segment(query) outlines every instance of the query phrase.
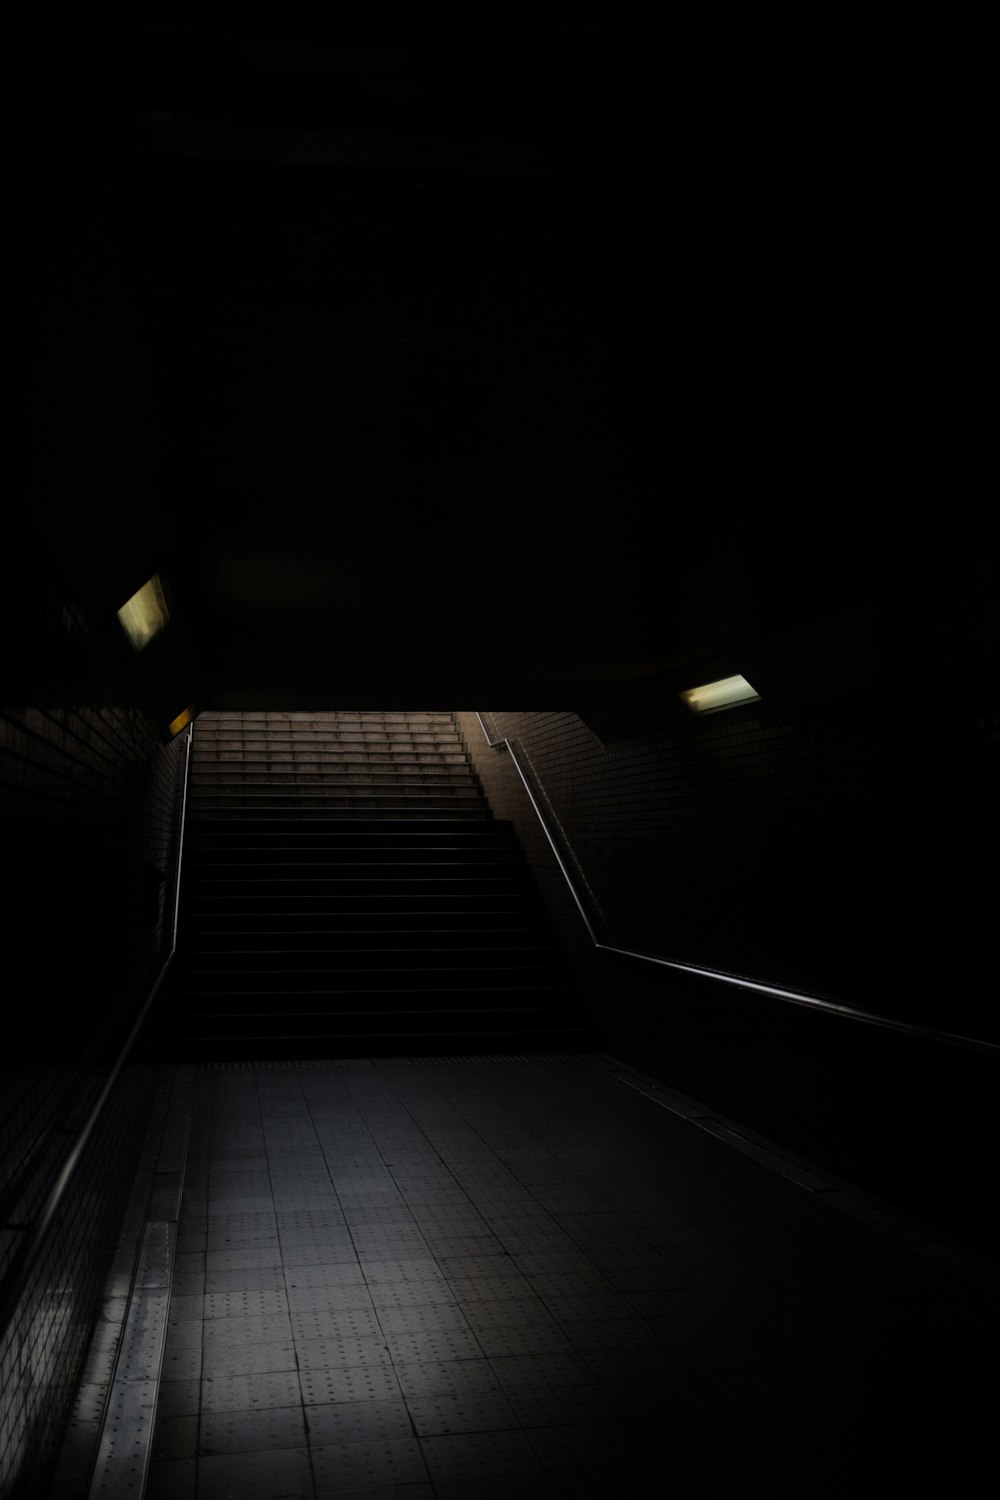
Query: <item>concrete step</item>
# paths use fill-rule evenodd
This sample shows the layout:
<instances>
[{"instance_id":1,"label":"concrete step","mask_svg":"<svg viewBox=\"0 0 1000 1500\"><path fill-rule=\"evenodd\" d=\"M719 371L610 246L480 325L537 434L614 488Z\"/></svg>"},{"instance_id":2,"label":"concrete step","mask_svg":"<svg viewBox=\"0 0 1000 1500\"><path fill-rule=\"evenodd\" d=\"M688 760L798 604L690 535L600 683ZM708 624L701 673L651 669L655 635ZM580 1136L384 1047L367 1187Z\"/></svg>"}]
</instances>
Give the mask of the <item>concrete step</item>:
<instances>
[{"instance_id":1,"label":"concrete step","mask_svg":"<svg viewBox=\"0 0 1000 1500\"><path fill-rule=\"evenodd\" d=\"M224 795L245 795L259 789L268 795L274 792L314 792L319 795L329 792L342 792L349 796L361 791L377 797L385 793L425 793L430 796L482 796L478 781L462 769L457 775L452 772L414 775L413 771L362 772L356 775L345 775L332 771L211 771L196 775L190 782L191 795L202 796L220 793Z\"/></svg>"},{"instance_id":2,"label":"concrete step","mask_svg":"<svg viewBox=\"0 0 1000 1500\"><path fill-rule=\"evenodd\" d=\"M346 992L396 990L407 993L441 993L472 989L476 991L540 989L550 986L569 987L569 977L560 963L498 966L467 964L412 966L401 962L392 967L374 957L372 963L320 969L270 969L185 970L176 972L171 988L189 1005L206 996L261 995L276 997L310 996L310 1004L317 995L336 997Z\"/></svg>"},{"instance_id":3,"label":"concrete step","mask_svg":"<svg viewBox=\"0 0 1000 1500\"><path fill-rule=\"evenodd\" d=\"M189 816L185 848L241 849L250 846L293 849L354 847L375 849L392 845L401 848L434 848L477 849L506 846L519 847L510 824L491 819L483 823L435 818L422 821L412 818L395 823L386 818L365 821L356 817L343 821L329 817L312 820L302 817L283 819L271 815L258 819L247 817L235 823L231 820Z\"/></svg>"},{"instance_id":4,"label":"concrete step","mask_svg":"<svg viewBox=\"0 0 1000 1500\"><path fill-rule=\"evenodd\" d=\"M193 858L188 862L187 877L188 885L232 881L264 881L272 883L359 880L399 881L460 879L508 881L527 878L523 865L511 850L499 855L483 854L480 859L437 856L432 852L428 858L415 851L411 858L335 859L319 854L278 862L265 856L237 861Z\"/></svg>"},{"instance_id":5,"label":"concrete step","mask_svg":"<svg viewBox=\"0 0 1000 1500\"><path fill-rule=\"evenodd\" d=\"M273 1026L278 1031L300 1028L306 1023L331 1022L343 1033L385 1031L387 1022L402 1031L426 1024L452 1029L458 1021L464 1030L476 1030L503 1020L517 1019L521 1024L550 1024L557 1018L564 1023L571 1018L576 1001L572 991L554 986L536 990L492 988L488 990L458 989L447 993L410 991L398 988L344 990L312 996L254 993L232 994L224 996L186 992L191 1009L178 1009L177 1018L185 1032L196 1035L226 1021L238 1035L237 1028L255 1023Z\"/></svg>"},{"instance_id":6,"label":"concrete step","mask_svg":"<svg viewBox=\"0 0 1000 1500\"><path fill-rule=\"evenodd\" d=\"M277 900L294 903L303 898L313 901L327 899L406 897L431 898L441 896L509 897L527 893L522 875L515 870L505 877L487 873L479 875L429 875L418 871L409 876L391 877L344 875L339 878L277 879L258 878L252 875L236 878L207 878L195 871L189 873L181 904L181 911L191 909L192 904L207 901Z\"/></svg>"},{"instance_id":7,"label":"concrete step","mask_svg":"<svg viewBox=\"0 0 1000 1500\"><path fill-rule=\"evenodd\" d=\"M263 903L253 912L221 909L217 903L204 903L204 910L185 912L181 925L180 940L185 949L189 946L203 949L214 940L239 938L238 946L253 946L258 940L268 944L276 937L307 936L314 942L375 934L403 935L415 942L414 934L424 934L429 941L441 934L492 934L497 942L505 941L508 934L548 933L547 917L539 903L525 904L512 911L484 910L471 904L460 910L455 903L440 903L413 908L373 910L348 904L340 911L330 910L330 903L323 903L319 912L269 908Z\"/></svg>"},{"instance_id":8,"label":"concrete step","mask_svg":"<svg viewBox=\"0 0 1000 1500\"><path fill-rule=\"evenodd\" d=\"M289 848L283 845L268 847L255 844L245 848L206 846L187 850L186 876L205 879L249 876L274 879L286 876L308 879L327 873L332 878L355 870L362 876L373 874L404 875L423 869L428 875L467 872L471 874L520 872L529 879L522 853L505 845L461 850L451 846L383 847L353 848L349 846Z\"/></svg>"},{"instance_id":9,"label":"concrete step","mask_svg":"<svg viewBox=\"0 0 1000 1500\"><path fill-rule=\"evenodd\" d=\"M345 933L322 944L312 940L282 946L279 935L269 935L270 946L251 947L236 941L236 936L213 934L211 944L202 951L190 944L174 956L171 974L185 976L243 972L264 973L292 970L320 972L326 969L343 972L340 967L370 967L374 962L388 969L411 968L423 971L429 968L462 966L509 968L530 965L549 966L565 964L560 950L551 940L497 945L496 933L479 933L468 936L461 933L442 935L416 934L388 934L376 932L368 934ZM423 943L414 941L414 936L425 938Z\"/></svg>"},{"instance_id":10,"label":"concrete step","mask_svg":"<svg viewBox=\"0 0 1000 1500\"><path fill-rule=\"evenodd\" d=\"M367 751L334 748L298 749L285 751L266 749L245 751L239 748L231 750L216 749L201 743L192 753L192 764L200 773L202 768L241 766L268 769L310 767L318 769L341 766L353 769L403 768L421 772L443 771L453 768L471 767L468 757L458 751L410 752L401 750Z\"/></svg>"},{"instance_id":11,"label":"concrete step","mask_svg":"<svg viewBox=\"0 0 1000 1500\"><path fill-rule=\"evenodd\" d=\"M210 798L238 798L244 802L257 796L266 806L282 796L298 801L312 796L322 803L339 796L353 800L359 796L367 796L390 805L395 798L406 797L418 805L423 801L482 800L483 794L477 783L467 778L449 778L439 782L410 778L382 779L318 778L306 781L283 781L278 777L253 781L230 777L199 777L191 782L191 798L202 804Z\"/></svg>"},{"instance_id":12,"label":"concrete step","mask_svg":"<svg viewBox=\"0 0 1000 1500\"><path fill-rule=\"evenodd\" d=\"M431 725L437 727L455 727L454 715L447 711L385 711L363 710L316 711L215 709L203 711L197 721L199 725L217 726L221 724L252 725L269 725L280 724L299 730L305 730L312 726L326 726L333 724Z\"/></svg>"},{"instance_id":13,"label":"concrete step","mask_svg":"<svg viewBox=\"0 0 1000 1500\"><path fill-rule=\"evenodd\" d=\"M317 917L323 919L354 914L361 920L368 914L405 915L416 921L428 914L447 912L476 914L482 920L541 911L535 893L481 894L474 891L377 893L369 891L311 896L300 893L283 897L277 894L254 896L248 892L226 896L194 895L182 896L182 921L198 916L240 916L250 923L273 912L296 917Z\"/></svg>"},{"instance_id":14,"label":"concrete step","mask_svg":"<svg viewBox=\"0 0 1000 1500\"><path fill-rule=\"evenodd\" d=\"M282 723L305 729L312 724L346 723L350 722L398 724L423 723L454 726L454 715L448 711L428 711L406 710L391 711L361 710L314 711L292 710L254 710L217 709L204 711L197 722L215 724L228 722L245 723Z\"/></svg>"},{"instance_id":15,"label":"concrete step","mask_svg":"<svg viewBox=\"0 0 1000 1500\"><path fill-rule=\"evenodd\" d=\"M300 747L322 744L337 745L372 745L464 748L461 736L455 728L446 726L368 725L320 725L297 728L279 725L252 725L206 726L200 718L195 727L193 742L217 743L227 740L241 746L256 743L274 746L281 742Z\"/></svg>"},{"instance_id":16,"label":"concrete step","mask_svg":"<svg viewBox=\"0 0 1000 1500\"><path fill-rule=\"evenodd\" d=\"M207 1030L198 1035L180 1033L170 1038L164 1052L173 1062L230 1062L236 1059L266 1061L311 1058L319 1055L341 1059L380 1057L473 1057L593 1051L598 1046L591 1026L560 1017L549 1024L523 1017L498 1019L489 1029L463 1029L460 1018L454 1021L439 1017L434 1025L410 1023L410 1029L394 1028L345 1031L331 1022L312 1021L296 1030L281 1025L244 1027L236 1038L230 1024L222 1023L214 1032Z\"/></svg>"},{"instance_id":17,"label":"concrete step","mask_svg":"<svg viewBox=\"0 0 1000 1500\"><path fill-rule=\"evenodd\" d=\"M232 818L240 820L274 815L276 819L296 815L306 819L325 814L332 818L383 819L387 821L409 817L420 820L437 815L471 821L489 821L490 813L485 801L453 798L448 800L413 797L374 798L361 796L321 798L307 795L266 798L259 797L199 797L193 793L189 803L189 811L194 818Z\"/></svg>"}]
</instances>

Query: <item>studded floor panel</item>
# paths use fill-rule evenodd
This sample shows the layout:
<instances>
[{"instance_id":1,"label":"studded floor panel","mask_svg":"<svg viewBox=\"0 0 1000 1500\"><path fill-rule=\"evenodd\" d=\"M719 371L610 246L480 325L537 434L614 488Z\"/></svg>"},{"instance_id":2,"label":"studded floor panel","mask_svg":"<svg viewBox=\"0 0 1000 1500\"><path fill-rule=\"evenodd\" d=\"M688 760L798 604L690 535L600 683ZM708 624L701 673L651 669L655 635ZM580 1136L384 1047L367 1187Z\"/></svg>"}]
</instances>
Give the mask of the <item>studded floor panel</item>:
<instances>
[{"instance_id":1,"label":"studded floor panel","mask_svg":"<svg viewBox=\"0 0 1000 1500\"><path fill-rule=\"evenodd\" d=\"M149 1500L314 1500L469 1500L652 1493L682 1497L976 1496L993 1492L990 1438L997 1388L970 1348L994 1348L996 1309L956 1276L636 1091L593 1057L220 1066L197 1069L186 1174L148 1488Z\"/></svg>"}]
</instances>

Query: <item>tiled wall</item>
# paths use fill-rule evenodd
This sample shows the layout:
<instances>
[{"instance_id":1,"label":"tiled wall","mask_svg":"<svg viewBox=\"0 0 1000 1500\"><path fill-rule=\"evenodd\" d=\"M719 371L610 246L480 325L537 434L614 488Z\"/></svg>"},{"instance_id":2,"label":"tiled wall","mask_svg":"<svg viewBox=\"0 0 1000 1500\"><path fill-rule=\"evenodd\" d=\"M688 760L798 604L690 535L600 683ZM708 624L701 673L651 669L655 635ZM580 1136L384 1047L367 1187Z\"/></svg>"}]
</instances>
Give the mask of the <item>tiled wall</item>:
<instances>
[{"instance_id":1,"label":"tiled wall","mask_svg":"<svg viewBox=\"0 0 1000 1500\"><path fill-rule=\"evenodd\" d=\"M510 757L503 750L489 749L486 734L495 740L500 732L493 728L497 716L482 713L481 719L472 711L455 712L455 720L495 817L512 822L548 908L560 942L584 994L594 1008L600 1001L600 976L592 942L552 850ZM575 881L596 921L601 918L596 893L565 835L560 838L560 853L569 865ZM539 798L550 827L557 836L565 834L558 812L548 796L544 782L532 775L532 790ZM530 763L524 758L525 769L531 774ZM557 715L575 721L575 716Z\"/></svg>"},{"instance_id":2,"label":"tiled wall","mask_svg":"<svg viewBox=\"0 0 1000 1500\"><path fill-rule=\"evenodd\" d=\"M688 722L646 736L605 744L572 712L482 712L492 739L512 739L605 942L832 998L872 1012L1000 1042L1000 1022L994 1000L999 937L979 851L996 827L1000 715L928 696L891 707L834 705L827 711L780 715L764 704ZM999 1137L995 1059L956 1048L925 1044L630 960L594 953L504 751L488 750L474 713L458 716L495 812L513 817L589 991L609 1049L863 1185L949 1222L957 1232L996 1234L997 1173L983 1161L982 1142Z\"/></svg>"},{"instance_id":3,"label":"tiled wall","mask_svg":"<svg viewBox=\"0 0 1000 1500\"><path fill-rule=\"evenodd\" d=\"M5 872L3 1045L0 1082L0 1278L11 1267L80 1123L85 1120L169 943L185 746L182 740L167 745L129 695L85 615L29 549L13 546L2 592L5 644L0 673L0 794ZM0 1346L0 1495L37 1492L65 1416L134 1167L149 1094L138 1068L125 1073L77 1170L59 1219Z\"/></svg>"},{"instance_id":4,"label":"tiled wall","mask_svg":"<svg viewBox=\"0 0 1000 1500\"><path fill-rule=\"evenodd\" d=\"M567 713L495 713L484 715L493 735L513 738L566 839L613 943L826 996L877 1012L1000 1040L1000 1017L981 984L982 974L1000 958L989 888L975 855L996 817L1000 742L1000 714L943 706L929 694L925 702L883 711L839 708L794 718L761 706L679 723L669 731L604 746L576 715Z\"/></svg>"}]
</instances>

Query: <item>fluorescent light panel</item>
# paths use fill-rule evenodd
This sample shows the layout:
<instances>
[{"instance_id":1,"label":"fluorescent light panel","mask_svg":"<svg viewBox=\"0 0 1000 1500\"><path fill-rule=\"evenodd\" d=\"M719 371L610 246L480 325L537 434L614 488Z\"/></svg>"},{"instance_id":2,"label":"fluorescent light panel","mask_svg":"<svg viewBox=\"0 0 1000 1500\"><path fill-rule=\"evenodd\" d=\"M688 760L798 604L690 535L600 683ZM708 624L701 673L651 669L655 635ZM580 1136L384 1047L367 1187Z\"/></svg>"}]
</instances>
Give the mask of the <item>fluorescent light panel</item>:
<instances>
[{"instance_id":1,"label":"fluorescent light panel","mask_svg":"<svg viewBox=\"0 0 1000 1500\"><path fill-rule=\"evenodd\" d=\"M159 576L153 575L117 612L118 618L135 651L141 651L168 623L169 616Z\"/></svg>"},{"instance_id":2,"label":"fluorescent light panel","mask_svg":"<svg viewBox=\"0 0 1000 1500\"><path fill-rule=\"evenodd\" d=\"M194 703L186 708L171 721L168 727L168 733L172 739L192 722L194 715Z\"/></svg>"},{"instance_id":3,"label":"fluorescent light panel","mask_svg":"<svg viewBox=\"0 0 1000 1500\"><path fill-rule=\"evenodd\" d=\"M758 700L761 696L742 675L738 674L681 692L679 696L694 713L708 713Z\"/></svg>"}]
</instances>

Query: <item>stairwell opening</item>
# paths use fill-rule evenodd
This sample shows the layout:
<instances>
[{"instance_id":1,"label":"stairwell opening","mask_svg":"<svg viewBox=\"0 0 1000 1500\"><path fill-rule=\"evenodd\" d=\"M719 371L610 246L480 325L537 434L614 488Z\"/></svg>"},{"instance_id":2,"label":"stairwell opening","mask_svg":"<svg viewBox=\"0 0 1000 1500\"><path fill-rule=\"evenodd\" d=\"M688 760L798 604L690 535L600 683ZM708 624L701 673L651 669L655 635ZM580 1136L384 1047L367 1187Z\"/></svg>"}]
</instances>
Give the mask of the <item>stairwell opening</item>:
<instances>
[{"instance_id":1,"label":"stairwell opening","mask_svg":"<svg viewBox=\"0 0 1000 1500\"><path fill-rule=\"evenodd\" d=\"M511 822L494 817L451 711L210 712L205 711L194 725L186 839L177 946L163 1019L166 1054L176 1060L201 1059L583 1051L595 1046L588 1016Z\"/></svg>"}]
</instances>

